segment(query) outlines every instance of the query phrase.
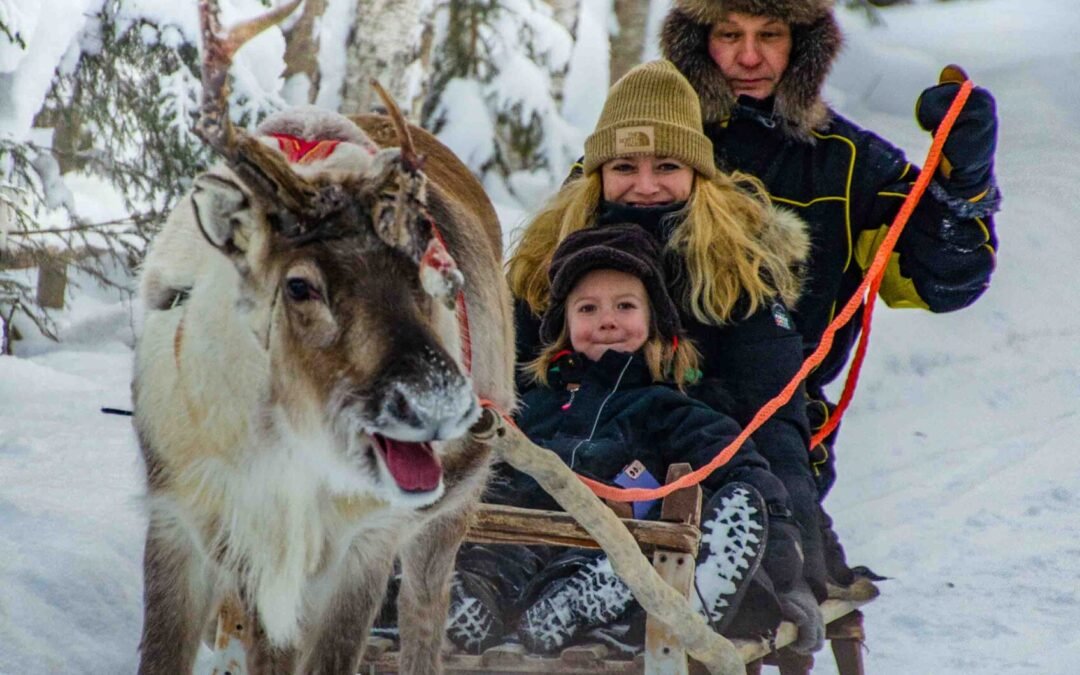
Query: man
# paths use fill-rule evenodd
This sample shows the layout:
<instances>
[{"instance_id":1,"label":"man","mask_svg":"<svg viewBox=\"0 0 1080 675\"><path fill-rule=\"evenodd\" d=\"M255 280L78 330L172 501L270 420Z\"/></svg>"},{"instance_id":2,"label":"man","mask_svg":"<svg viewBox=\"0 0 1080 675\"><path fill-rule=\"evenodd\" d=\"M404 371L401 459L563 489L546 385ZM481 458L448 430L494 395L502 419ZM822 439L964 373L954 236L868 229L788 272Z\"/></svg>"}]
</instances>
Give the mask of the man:
<instances>
[{"instance_id":1,"label":"man","mask_svg":"<svg viewBox=\"0 0 1080 675\"><path fill-rule=\"evenodd\" d=\"M807 286L794 315L808 354L814 350L833 315L854 293L918 172L899 149L835 113L821 99L822 86L843 40L829 0L676 0L663 25L661 49L694 86L701 99L706 134L713 141L717 163L723 170L740 170L761 178L776 203L792 208L809 223L813 247L806 271ZM991 217L1001 200L992 172L997 124L992 96L985 89L975 88L944 147L944 161L898 242L881 287L881 297L892 307L917 307L936 312L954 311L973 303L986 289L994 266L997 242ZM807 380L808 412L813 427L821 428L834 408L822 389L838 375L858 334L860 314L839 333L827 358ZM947 67L943 81L920 94L915 112L923 129L935 131L958 90L962 73ZM841 585L854 580L826 513L821 512L830 578ZM821 500L834 481L834 433L811 453Z\"/></svg>"}]
</instances>

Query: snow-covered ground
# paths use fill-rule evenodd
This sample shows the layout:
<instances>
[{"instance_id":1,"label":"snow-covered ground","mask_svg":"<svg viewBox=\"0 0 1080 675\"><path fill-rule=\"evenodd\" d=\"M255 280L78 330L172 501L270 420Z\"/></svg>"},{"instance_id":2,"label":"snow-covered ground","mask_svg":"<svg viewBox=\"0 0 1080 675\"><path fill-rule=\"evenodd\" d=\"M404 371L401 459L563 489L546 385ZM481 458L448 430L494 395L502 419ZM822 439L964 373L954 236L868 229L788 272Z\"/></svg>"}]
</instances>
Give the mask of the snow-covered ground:
<instances>
[{"instance_id":1,"label":"snow-covered ground","mask_svg":"<svg viewBox=\"0 0 1080 675\"><path fill-rule=\"evenodd\" d=\"M1072 0L925 1L884 11L887 27L870 29L858 13L842 13L849 45L830 82L829 96L843 112L903 146L919 162L930 142L911 120L915 97L945 63L957 62L998 97L1001 132L997 171L1007 201L997 221L1001 255L992 288L976 306L950 317L880 309L858 397L845 421L840 450L840 480L828 503L853 563L863 563L888 576L881 598L866 609L867 670L875 675L923 673L1076 673L1080 666L1080 511L1080 315L1074 267L1080 255L1075 178L1080 184L1080 7ZM84 284L59 322L64 341L58 345L32 338L19 344L16 357L0 357L0 673L133 673L141 618L141 557L144 522L139 503L141 469L129 418L101 414L101 406L128 408L133 321L127 303ZM828 651L820 653L816 673L836 672Z\"/></svg>"}]
</instances>

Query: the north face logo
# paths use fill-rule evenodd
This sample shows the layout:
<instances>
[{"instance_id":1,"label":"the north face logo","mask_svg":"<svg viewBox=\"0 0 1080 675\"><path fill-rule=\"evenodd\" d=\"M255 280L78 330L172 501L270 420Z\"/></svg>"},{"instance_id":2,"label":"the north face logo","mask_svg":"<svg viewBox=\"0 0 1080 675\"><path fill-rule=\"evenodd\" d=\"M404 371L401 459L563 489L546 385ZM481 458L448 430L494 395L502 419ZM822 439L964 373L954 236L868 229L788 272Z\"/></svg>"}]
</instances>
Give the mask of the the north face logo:
<instances>
[{"instance_id":1,"label":"the north face logo","mask_svg":"<svg viewBox=\"0 0 1080 675\"><path fill-rule=\"evenodd\" d=\"M772 305L771 310L774 321L777 326L789 330L793 330L793 323L787 310L781 303L777 302Z\"/></svg>"},{"instance_id":2,"label":"the north face logo","mask_svg":"<svg viewBox=\"0 0 1080 675\"><path fill-rule=\"evenodd\" d=\"M653 126L640 126L617 129L615 139L616 153L655 153L655 134Z\"/></svg>"}]
</instances>

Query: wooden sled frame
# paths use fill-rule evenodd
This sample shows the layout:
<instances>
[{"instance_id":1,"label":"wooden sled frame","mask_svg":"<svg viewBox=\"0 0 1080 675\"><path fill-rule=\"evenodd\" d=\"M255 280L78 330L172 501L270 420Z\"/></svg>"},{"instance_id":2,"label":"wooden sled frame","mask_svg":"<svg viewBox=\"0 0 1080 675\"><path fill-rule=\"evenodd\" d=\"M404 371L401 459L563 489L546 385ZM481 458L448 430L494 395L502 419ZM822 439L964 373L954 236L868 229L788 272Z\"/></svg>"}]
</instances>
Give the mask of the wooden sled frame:
<instances>
[{"instance_id":1,"label":"wooden sled frame","mask_svg":"<svg viewBox=\"0 0 1080 675\"><path fill-rule=\"evenodd\" d=\"M664 624L650 615L647 620L645 652L633 660L608 660L608 648L600 643L567 647L557 657L528 654L519 644L498 645L474 656L450 650L444 657L444 671L461 675L501 673L615 674L674 675L700 675L708 670L688 657L684 648ZM702 533L698 530L702 496L698 486L674 492L663 500L661 521L646 521L620 517L662 578L689 599L694 576L696 556ZM484 504L480 508L465 540L473 543L547 545L587 548L600 548L594 539L566 513ZM830 599L822 604L829 640L840 675L863 675L862 644L865 638L859 608L878 594L869 580L860 580L845 599ZM811 671L814 660L783 648L795 640L797 629L793 624L784 621L771 645L768 640L731 640L749 675L759 673L763 665L778 665L781 675L802 675ZM390 640L371 638L360 673L397 673L398 654L390 651ZM669 483L692 470L686 463L671 466L667 478ZM630 513L629 504L612 502L607 505L622 517Z\"/></svg>"}]
</instances>

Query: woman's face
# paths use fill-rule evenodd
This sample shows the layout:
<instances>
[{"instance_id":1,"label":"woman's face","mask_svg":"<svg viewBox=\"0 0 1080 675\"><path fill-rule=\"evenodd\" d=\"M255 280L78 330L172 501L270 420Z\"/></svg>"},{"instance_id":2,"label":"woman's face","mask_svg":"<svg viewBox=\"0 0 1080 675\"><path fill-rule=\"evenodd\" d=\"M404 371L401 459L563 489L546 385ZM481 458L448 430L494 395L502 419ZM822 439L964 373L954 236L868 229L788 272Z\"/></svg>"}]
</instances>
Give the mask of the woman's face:
<instances>
[{"instance_id":1,"label":"woman's face","mask_svg":"<svg viewBox=\"0 0 1080 675\"><path fill-rule=\"evenodd\" d=\"M573 348L595 362L609 349L629 353L636 352L648 340L650 321L648 297L642 281L636 276L612 269L597 269L583 276L567 297L566 310L567 326Z\"/></svg>"},{"instance_id":2,"label":"woman's face","mask_svg":"<svg viewBox=\"0 0 1080 675\"><path fill-rule=\"evenodd\" d=\"M602 165L601 172L604 200L630 206L657 206L686 201L689 197L693 184L694 170L678 160L669 157L640 156L612 159Z\"/></svg>"}]
</instances>

